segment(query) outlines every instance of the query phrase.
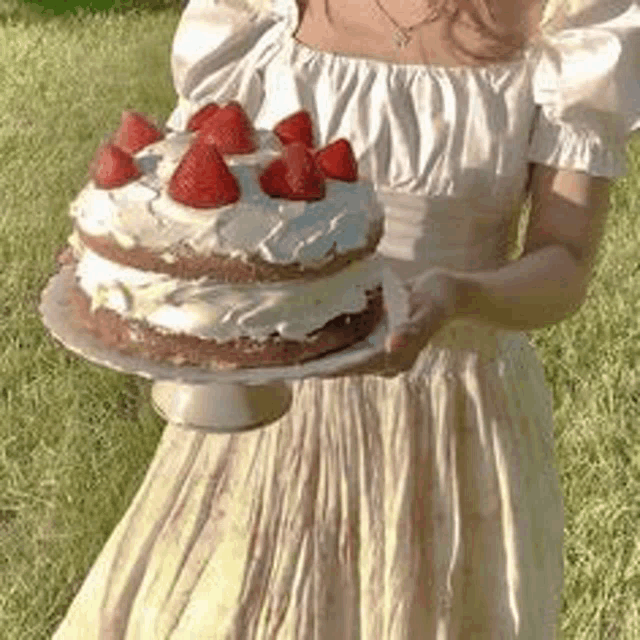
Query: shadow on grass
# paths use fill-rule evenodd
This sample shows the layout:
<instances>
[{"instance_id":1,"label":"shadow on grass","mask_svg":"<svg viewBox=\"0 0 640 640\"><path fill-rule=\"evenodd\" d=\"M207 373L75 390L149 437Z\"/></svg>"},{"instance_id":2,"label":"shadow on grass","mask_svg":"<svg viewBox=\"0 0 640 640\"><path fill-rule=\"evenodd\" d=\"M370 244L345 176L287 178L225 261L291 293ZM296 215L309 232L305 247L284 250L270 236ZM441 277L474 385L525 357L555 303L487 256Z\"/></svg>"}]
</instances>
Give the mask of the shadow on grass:
<instances>
[{"instance_id":1,"label":"shadow on grass","mask_svg":"<svg viewBox=\"0 0 640 640\"><path fill-rule=\"evenodd\" d=\"M9 23L13 23L29 25L36 24L44 24L52 20L73 19L89 15L106 14L124 15L134 13L153 13L165 11L169 9L181 11L189 0L0 0L0 26L5 26Z\"/></svg>"}]
</instances>

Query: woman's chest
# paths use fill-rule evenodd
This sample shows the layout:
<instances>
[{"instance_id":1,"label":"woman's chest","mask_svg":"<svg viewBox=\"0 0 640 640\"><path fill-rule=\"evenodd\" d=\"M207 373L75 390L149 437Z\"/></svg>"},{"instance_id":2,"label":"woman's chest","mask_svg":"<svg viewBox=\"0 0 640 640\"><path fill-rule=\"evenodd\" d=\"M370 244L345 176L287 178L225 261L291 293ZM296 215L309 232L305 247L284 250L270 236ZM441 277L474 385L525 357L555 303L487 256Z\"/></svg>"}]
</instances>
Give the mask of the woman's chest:
<instances>
[{"instance_id":1,"label":"woman's chest","mask_svg":"<svg viewBox=\"0 0 640 640\"><path fill-rule=\"evenodd\" d=\"M451 33L448 29L448 16L445 12L436 10L440 3L433 1L429 3L419 0L298 0L300 23L294 35L296 40L316 50L332 52L348 56L365 57L392 63L446 66L479 66L483 63L474 54L488 50L495 41L472 24L466 14L461 13L453 23L456 29ZM498 9L496 19L498 23L502 22L501 29L505 31L515 24L521 28L524 21L535 23L541 3L537 0L527 13L527 17L513 18L518 5L532 0L500 0L497 4L504 4L506 8ZM401 47L398 42L398 37L405 42Z\"/></svg>"}]
</instances>

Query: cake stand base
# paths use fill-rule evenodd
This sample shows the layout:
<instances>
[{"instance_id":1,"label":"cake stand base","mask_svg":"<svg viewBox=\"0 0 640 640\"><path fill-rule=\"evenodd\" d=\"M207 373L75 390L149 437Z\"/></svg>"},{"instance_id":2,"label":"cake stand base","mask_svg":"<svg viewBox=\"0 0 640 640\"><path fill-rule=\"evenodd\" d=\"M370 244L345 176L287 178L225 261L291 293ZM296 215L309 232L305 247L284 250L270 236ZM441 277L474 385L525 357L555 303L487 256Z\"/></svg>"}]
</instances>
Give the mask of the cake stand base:
<instances>
[{"instance_id":1,"label":"cake stand base","mask_svg":"<svg viewBox=\"0 0 640 640\"><path fill-rule=\"evenodd\" d=\"M293 400L290 385L283 381L274 381L262 384L223 383L189 384L165 380L154 381L151 394L152 405L160 416L172 423L185 428L198 429L214 432L234 432L255 429L275 421L287 413Z\"/></svg>"}]
</instances>

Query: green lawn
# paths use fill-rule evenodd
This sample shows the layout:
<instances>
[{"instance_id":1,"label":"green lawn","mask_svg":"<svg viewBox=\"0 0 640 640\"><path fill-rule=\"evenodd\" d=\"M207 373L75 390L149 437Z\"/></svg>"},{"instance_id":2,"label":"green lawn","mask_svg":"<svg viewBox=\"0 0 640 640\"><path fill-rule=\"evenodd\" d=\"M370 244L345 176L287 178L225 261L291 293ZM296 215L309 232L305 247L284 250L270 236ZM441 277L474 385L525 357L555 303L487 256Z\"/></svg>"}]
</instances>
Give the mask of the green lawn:
<instances>
[{"instance_id":1,"label":"green lawn","mask_svg":"<svg viewBox=\"0 0 640 640\"><path fill-rule=\"evenodd\" d=\"M149 405L150 382L101 368L70 355L49 338L37 311L40 293L54 271L54 258L72 229L67 206L86 181L88 163L105 134L117 128L123 108L141 110L164 122L176 103L169 68L170 47L179 16L178 8L83 17L79 23L63 17L33 18L32 10L16 0L0 1L0 263L0 640L49 639L101 548L136 492L164 427ZM565 640L637 640L640 636L640 428L640 266L637 242L640 204L640 140L629 145L629 175L615 183L608 226L589 297L581 312L562 324L533 334L554 394L557 454L566 503L565 594L561 625Z\"/></svg>"}]
</instances>

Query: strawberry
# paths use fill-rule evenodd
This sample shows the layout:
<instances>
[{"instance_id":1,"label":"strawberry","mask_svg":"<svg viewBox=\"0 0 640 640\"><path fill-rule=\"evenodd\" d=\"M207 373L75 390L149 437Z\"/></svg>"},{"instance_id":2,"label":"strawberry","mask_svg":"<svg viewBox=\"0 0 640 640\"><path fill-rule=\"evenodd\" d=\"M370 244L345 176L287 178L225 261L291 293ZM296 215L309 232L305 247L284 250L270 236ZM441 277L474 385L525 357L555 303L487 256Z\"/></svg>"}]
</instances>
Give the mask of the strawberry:
<instances>
[{"instance_id":1,"label":"strawberry","mask_svg":"<svg viewBox=\"0 0 640 640\"><path fill-rule=\"evenodd\" d=\"M336 179L348 182L355 182L358 178L358 173L357 162L351 146L348 140L341 138L314 153L314 159L320 169L325 177Z\"/></svg>"},{"instance_id":2,"label":"strawberry","mask_svg":"<svg viewBox=\"0 0 640 640\"><path fill-rule=\"evenodd\" d=\"M134 111L123 111L121 119L121 123L119 128L114 135L113 143L128 153L133 155L148 145L164 138L164 133L161 131L143 115Z\"/></svg>"},{"instance_id":3,"label":"strawberry","mask_svg":"<svg viewBox=\"0 0 640 640\"><path fill-rule=\"evenodd\" d=\"M260 175L259 179L262 189L269 195L273 197L281 197L291 200L317 200L325 197L325 181L323 175L314 162L312 154L303 142L293 142L285 147L284 155L270 163Z\"/></svg>"},{"instance_id":4,"label":"strawberry","mask_svg":"<svg viewBox=\"0 0 640 640\"><path fill-rule=\"evenodd\" d=\"M272 197L278 197L287 198L290 192L290 188L286 180L286 167L283 158L277 158L270 163L259 175L259 181L263 191Z\"/></svg>"},{"instance_id":5,"label":"strawberry","mask_svg":"<svg viewBox=\"0 0 640 640\"><path fill-rule=\"evenodd\" d=\"M197 137L194 143L185 154L170 180L168 191L171 198L180 203L196 208L213 208L236 202L240 197L240 187L235 177L227 167L221 154L215 146L204 142L201 137Z\"/></svg>"},{"instance_id":6,"label":"strawberry","mask_svg":"<svg viewBox=\"0 0 640 640\"><path fill-rule=\"evenodd\" d=\"M215 144L221 154L242 154L256 152L255 133L253 127L246 113L238 102L232 101L218 110L207 118L206 125L200 131L200 135L204 137L204 141L208 144Z\"/></svg>"},{"instance_id":7,"label":"strawberry","mask_svg":"<svg viewBox=\"0 0 640 640\"><path fill-rule=\"evenodd\" d=\"M191 117L186 128L190 131L196 131L204 127L212 115L216 113L221 108L215 103L210 103L201 109Z\"/></svg>"},{"instance_id":8,"label":"strawberry","mask_svg":"<svg viewBox=\"0 0 640 640\"><path fill-rule=\"evenodd\" d=\"M99 188L106 189L118 187L122 186L131 181L141 177L142 174L136 165L132 156L117 146L111 143L106 143L99 148L90 166L90 176Z\"/></svg>"},{"instance_id":9,"label":"strawberry","mask_svg":"<svg viewBox=\"0 0 640 640\"><path fill-rule=\"evenodd\" d=\"M273 131L285 146L293 142L302 142L309 148L314 148L312 125L311 118L309 112L305 110L301 110L279 122L274 128Z\"/></svg>"}]
</instances>

